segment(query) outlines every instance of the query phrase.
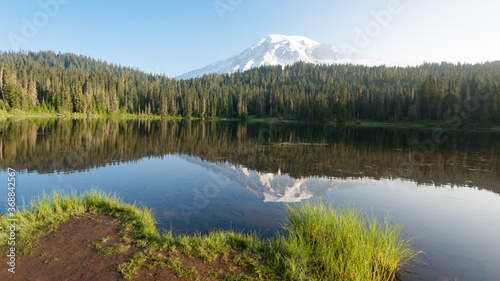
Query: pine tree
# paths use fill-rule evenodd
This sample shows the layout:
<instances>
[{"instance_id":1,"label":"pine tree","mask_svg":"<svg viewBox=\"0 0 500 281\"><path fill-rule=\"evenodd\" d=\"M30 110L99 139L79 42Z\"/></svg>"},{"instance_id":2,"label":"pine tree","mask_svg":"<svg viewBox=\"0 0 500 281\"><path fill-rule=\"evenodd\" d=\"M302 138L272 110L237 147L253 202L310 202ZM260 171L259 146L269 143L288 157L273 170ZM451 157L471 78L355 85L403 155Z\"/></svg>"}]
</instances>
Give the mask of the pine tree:
<instances>
[{"instance_id":1,"label":"pine tree","mask_svg":"<svg viewBox=\"0 0 500 281\"><path fill-rule=\"evenodd\" d=\"M30 109L33 109L38 106L39 103L38 98L38 94L37 90L36 83L32 78L29 82L28 92L29 106Z\"/></svg>"},{"instance_id":2,"label":"pine tree","mask_svg":"<svg viewBox=\"0 0 500 281\"><path fill-rule=\"evenodd\" d=\"M5 104L5 98L3 90L3 82L4 78L3 77L4 69L3 65L1 66L0 67L0 93L2 97L2 103Z\"/></svg>"},{"instance_id":3,"label":"pine tree","mask_svg":"<svg viewBox=\"0 0 500 281\"><path fill-rule=\"evenodd\" d=\"M16 74L11 72L9 68L5 68L3 75L3 92L6 97L7 107L11 109L21 109L21 96L22 94L21 87L17 85Z\"/></svg>"}]
</instances>

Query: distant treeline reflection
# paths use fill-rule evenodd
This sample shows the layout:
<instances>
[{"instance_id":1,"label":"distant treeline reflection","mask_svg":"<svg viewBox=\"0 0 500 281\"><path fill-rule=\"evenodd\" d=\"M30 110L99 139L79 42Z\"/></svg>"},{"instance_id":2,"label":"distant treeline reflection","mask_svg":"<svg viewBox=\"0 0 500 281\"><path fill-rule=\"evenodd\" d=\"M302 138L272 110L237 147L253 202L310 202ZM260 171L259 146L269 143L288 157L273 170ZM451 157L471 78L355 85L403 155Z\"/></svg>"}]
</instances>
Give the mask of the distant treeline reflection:
<instances>
[{"instance_id":1,"label":"distant treeline reflection","mask_svg":"<svg viewBox=\"0 0 500 281\"><path fill-rule=\"evenodd\" d=\"M439 145L431 142L433 152L423 153L415 143L432 139L432 131L408 130L385 128L364 128L315 125L303 125L280 123L275 124L203 121L187 121L95 119L28 119L20 121L1 121L0 162L2 171L10 167L23 171L43 173L64 172L79 172L112 164L137 161L145 157L162 157L169 154L183 154L214 162L226 161L262 172L285 173L295 178L314 176L322 176L343 178L404 179L427 185L444 185L477 187L500 193L500 147L500 133L488 132L466 132L452 131L443 133L446 141Z\"/></svg>"}]
</instances>

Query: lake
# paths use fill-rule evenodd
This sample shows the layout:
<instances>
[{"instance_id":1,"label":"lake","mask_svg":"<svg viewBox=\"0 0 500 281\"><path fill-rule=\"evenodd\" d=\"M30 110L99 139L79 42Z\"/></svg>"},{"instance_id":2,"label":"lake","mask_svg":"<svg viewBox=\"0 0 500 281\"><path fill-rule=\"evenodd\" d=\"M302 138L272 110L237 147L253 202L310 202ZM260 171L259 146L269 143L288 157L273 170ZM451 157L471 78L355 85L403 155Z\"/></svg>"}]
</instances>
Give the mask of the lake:
<instances>
[{"instance_id":1,"label":"lake","mask_svg":"<svg viewBox=\"0 0 500 281\"><path fill-rule=\"evenodd\" d=\"M500 133L357 127L279 123L242 123L238 122L93 119L68 120L47 118L1 121L0 160L2 181L5 187L0 203L5 213L7 190L7 167L17 169L17 200L28 202L34 197L57 190L84 192L94 188L113 193L129 203L137 203L151 208L155 213L159 228L172 229L179 233L206 232L215 227L260 232L263 237L272 237L283 223L284 204L293 204L307 200L321 200L337 205L350 204L382 219L389 213L393 222L401 222L407 237L417 237L413 247L426 253L420 255L421 262L414 262L402 280L498 280L500 270Z\"/></svg>"}]
</instances>

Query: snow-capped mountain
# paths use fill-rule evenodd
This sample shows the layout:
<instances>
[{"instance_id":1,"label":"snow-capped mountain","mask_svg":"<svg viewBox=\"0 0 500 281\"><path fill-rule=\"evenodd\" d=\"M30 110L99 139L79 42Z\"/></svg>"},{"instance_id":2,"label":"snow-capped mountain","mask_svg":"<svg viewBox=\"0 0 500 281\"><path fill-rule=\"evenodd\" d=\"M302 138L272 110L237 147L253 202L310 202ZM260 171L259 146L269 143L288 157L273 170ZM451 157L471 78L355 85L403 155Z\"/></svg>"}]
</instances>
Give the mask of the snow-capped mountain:
<instances>
[{"instance_id":1,"label":"snow-capped mountain","mask_svg":"<svg viewBox=\"0 0 500 281\"><path fill-rule=\"evenodd\" d=\"M211 64L203 68L186 73L177 78L185 79L203 76L204 74L215 73L231 73L239 71L245 71L255 67L270 65L290 65L300 61L317 64L348 64L369 65L369 66L386 64L384 62L368 59L355 58L349 55L344 54L337 50L335 46L328 44L322 44L302 36L292 36L276 35L272 34L263 38L253 46L239 54L228 59Z\"/></svg>"}]
</instances>

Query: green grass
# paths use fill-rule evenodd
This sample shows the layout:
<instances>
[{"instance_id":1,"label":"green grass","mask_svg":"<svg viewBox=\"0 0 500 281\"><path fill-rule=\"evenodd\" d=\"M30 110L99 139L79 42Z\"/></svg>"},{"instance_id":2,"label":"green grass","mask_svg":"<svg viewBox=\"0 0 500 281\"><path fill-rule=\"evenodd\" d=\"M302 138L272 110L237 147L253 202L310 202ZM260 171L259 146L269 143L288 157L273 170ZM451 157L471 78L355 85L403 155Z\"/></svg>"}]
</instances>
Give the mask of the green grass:
<instances>
[{"instance_id":1,"label":"green grass","mask_svg":"<svg viewBox=\"0 0 500 281\"><path fill-rule=\"evenodd\" d=\"M75 119L94 118L104 118L127 119L145 119L156 120L160 119L167 120L181 120L185 119L192 120L207 120L207 118L193 117L172 116L168 115L131 113L119 112L114 114L102 113L74 113L76 112L69 113L63 112L63 113L51 111L50 112L44 111L25 111L16 109L7 111L0 109L0 119L12 119L45 118L54 118L58 117ZM240 121L240 118L220 117L216 117L214 118L208 118L208 120L221 121Z\"/></svg>"},{"instance_id":2,"label":"green grass","mask_svg":"<svg viewBox=\"0 0 500 281\"><path fill-rule=\"evenodd\" d=\"M407 129L432 129L439 128L443 130L483 131L500 131L500 126L478 122L472 122L469 120L461 120L463 121L457 129L454 122L432 121L424 120L412 122L405 120L393 121L395 120L379 121L368 120L348 121L341 123L333 121L312 121L292 119L289 117L265 117L261 118L251 115L246 118L246 123L257 123L276 124L280 123L299 124L339 125L344 126L373 127L383 127ZM24 111L15 109L8 111L4 110L0 110L0 119L21 120L35 118L69 118L73 119L96 118L132 119L167 120L200 120L223 121L241 121L241 118L224 117L206 118L192 117L188 118L179 116L167 116L165 115L129 113L121 112L115 114L99 113L92 113L88 114L78 113L64 113L36 111Z\"/></svg>"},{"instance_id":3,"label":"green grass","mask_svg":"<svg viewBox=\"0 0 500 281\"><path fill-rule=\"evenodd\" d=\"M123 220L122 231L125 236L135 239L148 239L153 241L160 238L155 226L155 221L151 212L148 208L144 207L143 208L124 203L115 196L97 190L93 190L79 196L74 193L69 194L62 192L56 192L51 196L44 194L23 207L15 213L16 225L16 244L20 254L27 251L36 245L36 238L51 231L56 229L57 225L73 217L89 213L97 213L115 216ZM7 227L10 224L8 215L0 217L0 246L6 245L8 240L9 235Z\"/></svg>"},{"instance_id":4,"label":"green grass","mask_svg":"<svg viewBox=\"0 0 500 281\"><path fill-rule=\"evenodd\" d=\"M199 273L196 268L183 266L180 257L188 258L198 258L210 265L215 261L225 264L229 263L245 268L249 274L236 273L233 269L223 273L212 272L222 280L393 280L399 270L419 253L411 249L411 239L406 241L402 239L401 225L391 223L387 217L382 223L375 218L348 206L336 209L319 201L286 206L286 221L281 232L277 234L276 238L265 240L256 232L250 233L216 230L204 235L197 233L193 235L174 235L172 230L160 234L156 228L156 223L150 209L124 203L116 197L96 190L78 196L75 194L55 193L51 196L43 195L15 214L17 222L16 247L22 253L35 246L36 238L53 230L63 221L89 213L94 213L110 215L118 218L122 221L120 233L122 242L107 247L103 247L110 237L102 237L92 244L100 255L118 254L128 250L133 245L142 249L128 261L118 266L117 270L126 280L135 278L139 269L168 268L179 277L194 280L199 279ZM1 216L0 221L0 246L6 245L8 237L7 227L9 223L6 216Z\"/></svg>"},{"instance_id":5,"label":"green grass","mask_svg":"<svg viewBox=\"0 0 500 281\"><path fill-rule=\"evenodd\" d=\"M91 246L94 246L96 248L101 248L103 244L104 244L111 238L108 236L104 236L106 237L102 237L98 239L97 240L93 245L89 245Z\"/></svg>"},{"instance_id":6,"label":"green grass","mask_svg":"<svg viewBox=\"0 0 500 281\"><path fill-rule=\"evenodd\" d=\"M56 257L55 258L47 260L43 263L48 264L50 264L54 262L56 262L60 260L60 258Z\"/></svg>"},{"instance_id":7,"label":"green grass","mask_svg":"<svg viewBox=\"0 0 500 281\"><path fill-rule=\"evenodd\" d=\"M6 110L0 110L0 118L8 118L17 119L49 117L55 118L56 117L77 119L90 118L105 118L128 119L158 119L162 118L171 119L181 119L180 117L170 116L163 116L152 114L137 114L125 113L123 112L114 114L100 113L90 113L86 114L82 113L67 113L36 111L25 111L15 109L17 110L4 111Z\"/></svg>"},{"instance_id":8,"label":"green grass","mask_svg":"<svg viewBox=\"0 0 500 281\"><path fill-rule=\"evenodd\" d=\"M388 217L382 224L373 216L369 216L348 206L336 209L319 201L314 203L307 202L294 207L287 205L287 223L284 227L284 234L278 237L277 242L274 247L275 258L275 267L280 269L286 279L305 280L311 279L322 280L333 279L344 280L393 280L398 270L418 254L410 249L410 242L402 239L401 224L391 224Z\"/></svg>"},{"instance_id":9,"label":"green grass","mask_svg":"<svg viewBox=\"0 0 500 281\"><path fill-rule=\"evenodd\" d=\"M125 252L129 249L130 249L130 245L118 243L118 244L108 246L104 247L102 245L106 243L109 239L111 237L108 236L97 239L97 240L93 245L89 245L92 246L96 250L99 255L104 256L115 254L119 254Z\"/></svg>"}]
</instances>

